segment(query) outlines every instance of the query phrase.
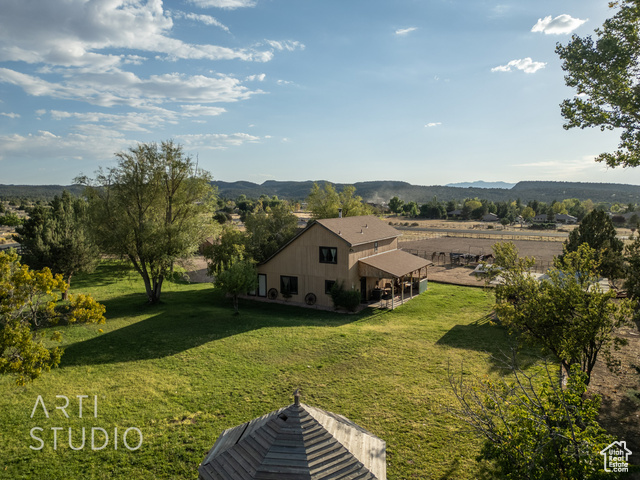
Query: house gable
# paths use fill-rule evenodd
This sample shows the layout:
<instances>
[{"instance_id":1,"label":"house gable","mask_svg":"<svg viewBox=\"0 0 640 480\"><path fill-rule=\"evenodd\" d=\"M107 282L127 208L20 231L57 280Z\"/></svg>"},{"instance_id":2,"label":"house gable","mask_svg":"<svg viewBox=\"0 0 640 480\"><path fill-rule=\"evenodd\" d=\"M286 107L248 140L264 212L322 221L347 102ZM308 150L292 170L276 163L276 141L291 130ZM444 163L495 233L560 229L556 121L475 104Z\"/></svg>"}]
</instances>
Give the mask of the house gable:
<instances>
[{"instance_id":1,"label":"house gable","mask_svg":"<svg viewBox=\"0 0 640 480\"><path fill-rule=\"evenodd\" d=\"M266 276L266 287L268 291L277 291L279 296L282 292L282 286L292 280L282 277L295 277L294 281L297 286L297 293L291 296L291 302L303 303L307 294L313 293L318 304L331 306L331 299L326 291L328 282L341 281L347 289L355 289L359 288L358 259L397 249L397 239L400 233L392 227L373 216L363 216L318 220L308 227L269 258L258 266L258 273Z\"/></svg>"}]
</instances>

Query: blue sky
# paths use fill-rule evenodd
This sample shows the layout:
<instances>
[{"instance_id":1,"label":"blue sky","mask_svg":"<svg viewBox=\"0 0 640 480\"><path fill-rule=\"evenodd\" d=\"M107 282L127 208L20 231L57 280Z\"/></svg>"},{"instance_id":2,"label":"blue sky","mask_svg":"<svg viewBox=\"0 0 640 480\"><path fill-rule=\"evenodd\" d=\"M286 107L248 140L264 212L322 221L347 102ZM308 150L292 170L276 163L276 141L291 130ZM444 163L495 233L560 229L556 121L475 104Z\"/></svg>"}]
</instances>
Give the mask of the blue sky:
<instances>
[{"instance_id":1,"label":"blue sky","mask_svg":"<svg viewBox=\"0 0 640 480\"><path fill-rule=\"evenodd\" d=\"M139 143L174 139L219 181L322 180L347 183L372 180L403 180L420 186L479 180L515 182L521 180L555 180L640 184L640 169L608 169L592 160L597 154L615 149L618 135L593 129L564 131L558 104L575 92L565 87L560 63L554 51L556 42L567 43L572 34L588 35L612 14L605 0L496 0L170 0L0 0L0 184L69 184L76 175L115 165L114 153Z\"/></svg>"}]
</instances>

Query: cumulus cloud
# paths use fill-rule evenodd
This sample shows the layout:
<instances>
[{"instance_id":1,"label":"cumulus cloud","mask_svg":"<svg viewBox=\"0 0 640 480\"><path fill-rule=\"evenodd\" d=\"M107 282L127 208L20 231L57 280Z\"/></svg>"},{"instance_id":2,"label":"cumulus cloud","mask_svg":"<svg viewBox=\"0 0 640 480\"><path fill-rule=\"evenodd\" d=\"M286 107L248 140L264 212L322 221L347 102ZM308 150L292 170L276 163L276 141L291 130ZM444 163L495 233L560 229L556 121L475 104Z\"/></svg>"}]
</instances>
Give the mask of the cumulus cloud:
<instances>
[{"instance_id":1,"label":"cumulus cloud","mask_svg":"<svg viewBox=\"0 0 640 480\"><path fill-rule=\"evenodd\" d=\"M434 127L442 125L442 123L440 122L433 122L426 124L425 127L428 128Z\"/></svg>"},{"instance_id":2,"label":"cumulus cloud","mask_svg":"<svg viewBox=\"0 0 640 480\"><path fill-rule=\"evenodd\" d=\"M216 8L231 9L251 7L255 6L257 4L256 0L190 0L190 3L202 8Z\"/></svg>"},{"instance_id":3,"label":"cumulus cloud","mask_svg":"<svg viewBox=\"0 0 640 480\"><path fill-rule=\"evenodd\" d=\"M546 64L545 62L540 62L534 61L529 57L526 58L515 60L510 61L508 64L500 66L495 67L490 70L493 72L507 72L512 71L512 67L513 68L523 71L526 73L534 73L540 69L545 68Z\"/></svg>"},{"instance_id":4,"label":"cumulus cloud","mask_svg":"<svg viewBox=\"0 0 640 480\"><path fill-rule=\"evenodd\" d=\"M119 66L127 57L104 52L105 49L128 49L164 56L169 59L205 59L209 60L232 59L263 62L273 58L273 52L250 49L234 49L208 44L200 45L187 43L172 37L173 19L163 8L161 0L149 0L145 3L121 0L115 0L89 3L84 0L68 0L64 2L11 2L3 7L3 13L0 17L0 61L17 61L67 67L89 67L95 70L106 70ZM190 18L227 28L214 18L206 15L185 14Z\"/></svg>"},{"instance_id":5,"label":"cumulus cloud","mask_svg":"<svg viewBox=\"0 0 640 480\"><path fill-rule=\"evenodd\" d=\"M548 16L543 19L538 19L537 23L531 29L532 32L542 32L546 34L556 34L554 35L568 34L588 21L577 18L574 18L566 14L562 14L552 19L552 17Z\"/></svg>"},{"instance_id":6,"label":"cumulus cloud","mask_svg":"<svg viewBox=\"0 0 640 480\"><path fill-rule=\"evenodd\" d=\"M266 74L257 74L255 75L246 76L245 81L257 81L262 82L266 78Z\"/></svg>"},{"instance_id":7,"label":"cumulus cloud","mask_svg":"<svg viewBox=\"0 0 640 480\"><path fill-rule=\"evenodd\" d=\"M12 112L0 112L0 115L3 116L14 119L16 118L20 118L20 115L16 113Z\"/></svg>"},{"instance_id":8,"label":"cumulus cloud","mask_svg":"<svg viewBox=\"0 0 640 480\"><path fill-rule=\"evenodd\" d=\"M417 30L417 27L408 27L410 28L398 29L395 32L396 35L402 36L405 36L412 32Z\"/></svg>"}]
</instances>

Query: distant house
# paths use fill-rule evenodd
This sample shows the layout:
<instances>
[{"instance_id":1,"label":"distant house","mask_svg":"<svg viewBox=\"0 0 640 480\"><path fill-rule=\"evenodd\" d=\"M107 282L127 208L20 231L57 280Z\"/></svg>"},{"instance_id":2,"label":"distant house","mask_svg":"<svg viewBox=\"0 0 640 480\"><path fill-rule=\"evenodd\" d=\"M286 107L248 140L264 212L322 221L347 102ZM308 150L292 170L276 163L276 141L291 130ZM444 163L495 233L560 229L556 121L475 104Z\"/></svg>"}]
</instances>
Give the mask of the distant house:
<instances>
[{"instance_id":1,"label":"distant house","mask_svg":"<svg viewBox=\"0 0 640 480\"><path fill-rule=\"evenodd\" d=\"M457 209L449 212L447 212L447 217L450 218L458 218L462 216L462 211L461 209Z\"/></svg>"},{"instance_id":2,"label":"distant house","mask_svg":"<svg viewBox=\"0 0 640 480\"><path fill-rule=\"evenodd\" d=\"M199 480L266 480L270 479L347 480L355 479L366 480L386 480L386 443L343 416L301 403L297 391L294 403L238 426L225 430L219 437L198 468Z\"/></svg>"},{"instance_id":3,"label":"distant house","mask_svg":"<svg viewBox=\"0 0 640 480\"><path fill-rule=\"evenodd\" d=\"M532 220L533 223L552 223L573 224L577 223L577 218L573 216L566 214L554 214L550 215L546 214L540 214L535 216Z\"/></svg>"},{"instance_id":4,"label":"distant house","mask_svg":"<svg viewBox=\"0 0 640 480\"><path fill-rule=\"evenodd\" d=\"M555 221L558 223L569 224L573 224L577 223L577 218L574 216L566 214L556 214L555 217Z\"/></svg>"},{"instance_id":5,"label":"distant house","mask_svg":"<svg viewBox=\"0 0 640 480\"><path fill-rule=\"evenodd\" d=\"M497 222L499 221L499 217L494 213L488 213L484 215L483 215L481 220L484 222Z\"/></svg>"},{"instance_id":6,"label":"distant house","mask_svg":"<svg viewBox=\"0 0 640 480\"><path fill-rule=\"evenodd\" d=\"M258 284L257 295L271 299L285 298L292 302L329 307L333 305L330 292L335 282L341 282L345 289L359 291L362 303L386 297L393 299L398 295L402 300L426 290L427 268L432 262L400 250L398 244L399 231L374 216L358 216L354 217L323 219L315 221L264 262L258 265Z\"/></svg>"},{"instance_id":7,"label":"distant house","mask_svg":"<svg viewBox=\"0 0 640 480\"><path fill-rule=\"evenodd\" d=\"M553 215L549 216L549 215L545 213L546 214L539 214L533 217L532 219L532 223L552 223L555 221Z\"/></svg>"}]
</instances>

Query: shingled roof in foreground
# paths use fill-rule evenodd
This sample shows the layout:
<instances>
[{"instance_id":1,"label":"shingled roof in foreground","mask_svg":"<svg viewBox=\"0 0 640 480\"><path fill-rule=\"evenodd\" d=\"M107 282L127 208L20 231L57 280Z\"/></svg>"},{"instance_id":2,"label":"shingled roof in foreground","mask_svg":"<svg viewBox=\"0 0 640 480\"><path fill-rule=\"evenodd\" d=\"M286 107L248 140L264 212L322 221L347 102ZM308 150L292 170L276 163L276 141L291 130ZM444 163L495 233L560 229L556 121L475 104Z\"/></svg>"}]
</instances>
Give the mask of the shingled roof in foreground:
<instances>
[{"instance_id":1,"label":"shingled roof in foreground","mask_svg":"<svg viewBox=\"0 0 640 480\"><path fill-rule=\"evenodd\" d=\"M224 431L199 467L200 480L335 480L342 479L365 480L386 480L386 443L343 416L300 403L297 395L295 403L241 425Z\"/></svg>"}]
</instances>

